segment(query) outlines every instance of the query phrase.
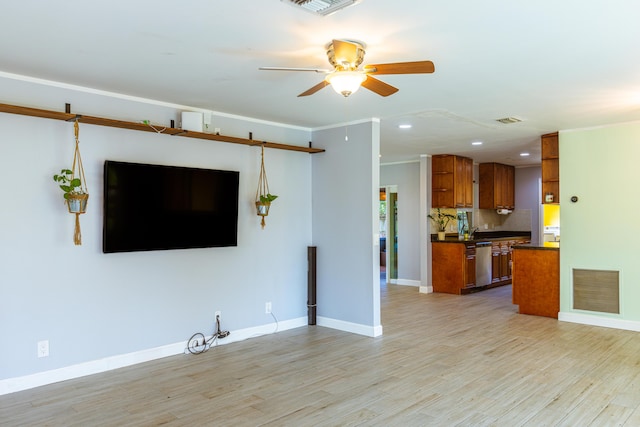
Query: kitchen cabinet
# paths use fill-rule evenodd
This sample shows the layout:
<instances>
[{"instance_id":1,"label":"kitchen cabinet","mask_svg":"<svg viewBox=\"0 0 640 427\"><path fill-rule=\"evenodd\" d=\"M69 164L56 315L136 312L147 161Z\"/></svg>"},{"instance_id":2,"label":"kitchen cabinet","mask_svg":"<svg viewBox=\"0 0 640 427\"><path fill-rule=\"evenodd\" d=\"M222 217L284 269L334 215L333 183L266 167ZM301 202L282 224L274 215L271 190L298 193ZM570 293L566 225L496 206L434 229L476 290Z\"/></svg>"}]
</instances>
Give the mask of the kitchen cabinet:
<instances>
[{"instance_id":1,"label":"kitchen cabinet","mask_svg":"<svg viewBox=\"0 0 640 427\"><path fill-rule=\"evenodd\" d=\"M492 241L492 270L491 275L492 283L509 283L512 279L512 265L513 247L516 245L530 243L530 239L514 239L512 240Z\"/></svg>"},{"instance_id":2,"label":"kitchen cabinet","mask_svg":"<svg viewBox=\"0 0 640 427\"><path fill-rule=\"evenodd\" d=\"M479 209L514 209L515 205L515 169L513 166L497 163L481 163L479 166Z\"/></svg>"},{"instance_id":3,"label":"kitchen cabinet","mask_svg":"<svg viewBox=\"0 0 640 427\"><path fill-rule=\"evenodd\" d=\"M492 243L492 283L496 283L508 280L510 279L509 263L510 259L508 243L501 241L496 241Z\"/></svg>"},{"instance_id":4,"label":"kitchen cabinet","mask_svg":"<svg viewBox=\"0 0 640 427\"><path fill-rule=\"evenodd\" d=\"M465 157L453 155L434 155L432 158L432 208L473 208L473 160Z\"/></svg>"},{"instance_id":5,"label":"kitchen cabinet","mask_svg":"<svg viewBox=\"0 0 640 427\"><path fill-rule=\"evenodd\" d=\"M466 290L475 286L475 243L463 241L459 243L454 243L432 242L432 281L433 291L461 295Z\"/></svg>"},{"instance_id":6,"label":"kitchen cabinet","mask_svg":"<svg viewBox=\"0 0 640 427\"><path fill-rule=\"evenodd\" d=\"M512 302L519 306L519 313L557 318L559 310L559 290L560 284L559 276L560 272L559 253L559 248L533 247L517 247L513 254L513 277Z\"/></svg>"},{"instance_id":7,"label":"kitchen cabinet","mask_svg":"<svg viewBox=\"0 0 640 427\"><path fill-rule=\"evenodd\" d=\"M465 254L464 281L464 288L473 288L476 284L476 251L475 244L466 244Z\"/></svg>"},{"instance_id":8,"label":"kitchen cabinet","mask_svg":"<svg viewBox=\"0 0 640 427\"><path fill-rule=\"evenodd\" d=\"M530 238L522 237L492 240L490 244L488 240L466 241L432 241L432 281L433 291L460 295L492 287L505 285L511 283L512 248L516 245L530 242ZM489 268L489 245L491 245L491 265Z\"/></svg>"},{"instance_id":9,"label":"kitchen cabinet","mask_svg":"<svg viewBox=\"0 0 640 427\"><path fill-rule=\"evenodd\" d=\"M549 134L542 135L541 140L541 164L542 186L542 204L559 204L560 200L559 187L559 155L558 132Z\"/></svg>"}]
</instances>

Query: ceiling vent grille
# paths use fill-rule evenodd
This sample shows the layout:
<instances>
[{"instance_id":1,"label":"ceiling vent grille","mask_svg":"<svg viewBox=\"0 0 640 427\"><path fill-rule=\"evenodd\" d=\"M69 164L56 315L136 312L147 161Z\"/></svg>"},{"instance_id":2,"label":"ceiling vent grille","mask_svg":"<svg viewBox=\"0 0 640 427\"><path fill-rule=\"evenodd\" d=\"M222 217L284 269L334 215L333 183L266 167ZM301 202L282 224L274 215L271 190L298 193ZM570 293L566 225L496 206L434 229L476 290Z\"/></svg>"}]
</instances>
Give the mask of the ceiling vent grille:
<instances>
[{"instance_id":1,"label":"ceiling vent grille","mask_svg":"<svg viewBox=\"0 0 640 427\"><path fill-rule=\"evenodd\" d=\"M497 121L504 124L509 124L521 122L522 120L515 117L505 117L507 118L496 119L496 121Z\"/></svg>"},{"instance_id":2,"label":"ceiling vent grille","mask_svg":"<svg viewBox=\"0 0 640 427\"><path fill-rule=\"evenodd\" d=\"M359 3L362 0L280 0L285 2L302 8L313 13L324 16L331 14L345 7Z\"/></svg>"}]
</instances>

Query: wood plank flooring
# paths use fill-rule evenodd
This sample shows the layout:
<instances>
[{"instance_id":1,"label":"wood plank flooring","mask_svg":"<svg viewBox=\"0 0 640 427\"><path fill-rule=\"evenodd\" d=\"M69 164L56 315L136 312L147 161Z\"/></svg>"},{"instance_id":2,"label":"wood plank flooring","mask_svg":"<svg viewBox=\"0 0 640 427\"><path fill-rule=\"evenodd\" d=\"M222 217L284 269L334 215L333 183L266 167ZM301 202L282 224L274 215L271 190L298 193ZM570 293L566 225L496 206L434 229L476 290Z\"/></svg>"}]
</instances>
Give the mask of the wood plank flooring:
<instances>
[{"instance_id":1,"label":"wood plank flooring","mask_svg":"<svg viewBox=\"0 0 640 427\"><path fill-rule=\"evenodd\" d=\"M304 327L214 348L202 355L181 355L0 397L0 426L456 426L640 426L640 334L633 332L559 322L555 319L517 314L517 307L511 304L510 285L464 296L441 294L419 294L416 288L391 285L381 287L384 336L373 339L320 327Z\"/></svg>"}]
</instances>

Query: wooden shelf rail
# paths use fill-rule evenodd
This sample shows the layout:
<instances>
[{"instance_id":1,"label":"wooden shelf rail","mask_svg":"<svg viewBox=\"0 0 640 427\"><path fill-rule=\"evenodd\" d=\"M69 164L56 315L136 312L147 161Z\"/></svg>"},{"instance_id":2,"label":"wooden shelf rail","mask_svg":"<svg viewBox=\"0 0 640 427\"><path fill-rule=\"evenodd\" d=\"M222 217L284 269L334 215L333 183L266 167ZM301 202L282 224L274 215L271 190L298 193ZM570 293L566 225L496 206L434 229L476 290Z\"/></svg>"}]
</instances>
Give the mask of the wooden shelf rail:
<instances>
[{"instance_id":1,"label":"wooden shelf rail","mask_svg":"<svg viewBox=\"0 0 640 427\"><path fill-rule=\"evenodd\" d=\"M77 119L79 123L119 128L147 132L158 133L150 126L143 123L130 122L77 114L24 107L0 103L0 112L36 117L67 121L74 121ZM231 143L252 146L257 146L264 145L264 147L269 148L311 153L318 153L326 151L323 149L291 145L273 142L263 141L213 134L199 132L167 127L161 134Z\"/></svg>"}]
</instances>

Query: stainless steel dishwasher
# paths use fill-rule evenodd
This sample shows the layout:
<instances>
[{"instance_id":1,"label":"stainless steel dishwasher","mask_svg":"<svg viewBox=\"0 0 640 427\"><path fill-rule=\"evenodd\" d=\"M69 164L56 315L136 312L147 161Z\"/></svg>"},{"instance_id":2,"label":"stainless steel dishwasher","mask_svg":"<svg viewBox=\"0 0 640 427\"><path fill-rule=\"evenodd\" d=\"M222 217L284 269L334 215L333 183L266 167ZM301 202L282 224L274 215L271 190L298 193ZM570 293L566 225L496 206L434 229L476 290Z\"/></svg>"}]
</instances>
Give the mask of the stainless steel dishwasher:
<instances>
[{"instance_id":1,"label":"stainless steel dishwasher","mask_svg":"<svg viewBox=\"0 0 640 427\"><path fill-rule=\"evenodd\" d=\"M476 244L476 286L484 286L490 284L492 280L491 267L492 257L491 246L491 242L480 242Z\"/></svg>"}]
</instances>

